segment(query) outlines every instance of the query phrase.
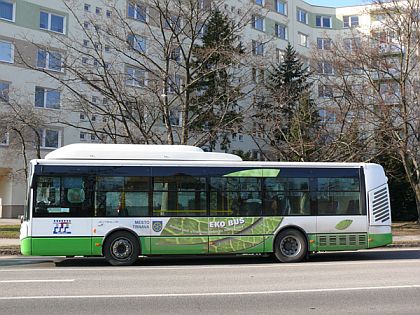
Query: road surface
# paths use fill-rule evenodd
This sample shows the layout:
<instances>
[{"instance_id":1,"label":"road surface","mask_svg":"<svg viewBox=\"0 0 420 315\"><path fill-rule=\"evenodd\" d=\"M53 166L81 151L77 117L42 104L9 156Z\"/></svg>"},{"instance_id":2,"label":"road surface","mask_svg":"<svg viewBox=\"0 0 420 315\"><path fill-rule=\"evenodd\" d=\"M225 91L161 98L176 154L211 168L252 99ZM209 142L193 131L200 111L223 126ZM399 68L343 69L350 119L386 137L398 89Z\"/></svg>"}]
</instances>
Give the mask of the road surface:
<instances>
[{"instance_id":1,"label":"road surface","mask_svg":"<svg viewBox=\"0 0 420 315\"><path fill-rule=\"evenodd\" d=\"M134 267L111 267L102 259L82 259L17 257L0 259L0 314L198 314L413 314L420 315L420 248L407 249L390 249L354 252L320 254L312 256L309 262L294 264L276 264L270 258L256 257L155 258L140 259Z\"/></svg>"}]
</instances>

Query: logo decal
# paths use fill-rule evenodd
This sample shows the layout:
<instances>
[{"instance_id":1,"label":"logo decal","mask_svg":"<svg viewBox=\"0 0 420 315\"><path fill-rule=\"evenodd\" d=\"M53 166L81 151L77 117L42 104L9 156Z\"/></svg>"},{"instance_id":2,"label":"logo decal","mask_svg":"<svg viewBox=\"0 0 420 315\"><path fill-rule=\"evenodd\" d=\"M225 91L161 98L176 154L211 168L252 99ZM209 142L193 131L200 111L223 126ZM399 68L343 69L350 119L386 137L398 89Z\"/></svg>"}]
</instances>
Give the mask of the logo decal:
<instances>
[{"instance_id":1,"label":"logo decal","mask_svg":"<svg viewBox=\"0 0 420 315\"><path fill-rule=\"evenodd\" d=\"M65 220L67 219L59 220L58 219L53 221L54 228L53 229L53 234L71 234L70 228L71 224L71 220Z\"/></svg>"},{"instance_id":2,"label":"logo decal","mask_svg":"<svg viewBox=\"0 0 420 315\"><path fill-rule=\"evenodd\" d=\"M153 221L152 224L152 228L154 232L160 232L162 230L163 226L163 221Z\"/></svg>"}]
</instances>

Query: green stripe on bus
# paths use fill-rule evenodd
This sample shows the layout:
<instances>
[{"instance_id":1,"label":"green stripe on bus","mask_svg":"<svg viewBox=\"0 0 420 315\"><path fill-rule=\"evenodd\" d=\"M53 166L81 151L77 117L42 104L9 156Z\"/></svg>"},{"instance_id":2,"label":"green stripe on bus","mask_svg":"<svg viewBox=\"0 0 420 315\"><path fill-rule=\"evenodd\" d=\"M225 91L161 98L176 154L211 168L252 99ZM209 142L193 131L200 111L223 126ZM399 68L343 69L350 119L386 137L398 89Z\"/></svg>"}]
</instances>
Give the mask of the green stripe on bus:
<instances>
[{"instance_id":1,"label":"green stripe on bus","mask_svg":"<svg viewBox=\"0 0 420 315\"><path fill-rule=\"evenodd\" d=\"M280 169L252 169L248 170L244 170L230 173L224 175L224 177L277 177L280 171Z\"/></svg>"},{"instance_id":2,"label":"green stripe on bus","mask_svg":"<svg viewBox=\"0 0 420 315\"><path fill-rule=\"evenodd\" d=\"M151 254L208 254L208 237L181 237L152 237L150 240L151 250Z\"/></svg>"},{"instance_id":3,"label":"green stripe on bus","mask_svg":"<svg viewBox=\"0 0 420 315\"><path fill-rule=\"evenodd\" d=\"M22 239L20 242L20 248L22 255L23 255L27 256L32 254L31 238L29 236L28 238Z\"/></svg>"},{"instance_id":4,"label":"green stripe on bus","mask_svg":"<svg viewBox=\"0 0 420 315\"><path fill-rule=\"evenodd\" d=\"M391 233L387 233L385 234L368 234L368 248L372 248L377 247L384 246L392 243L392 235Z\"/></svg>"},{"instance_id":5,"label":"green stripe on bus","mask_svg":"<svg viewBox=\"0 0 420 315\"><path fill-rule=\"evenodd\" d=\"M209 254L216 253L259 253L264 252L264 236L213 236L209 238Z\"/></svg>"},{"instance_id":6,"label":"green stripe on bus","mask_svg":"<svg viewBox=\"0 0 420 315\"><path fill-rule=\"evenodd\" d=\"M50 256L70 256L74 255L81 256L88 256L92 255L91 237L69 237L65 238L63 237L61 238L32 238L32 255L36 255L43 256L47 255Z\"/></svg>"}]
</instances>

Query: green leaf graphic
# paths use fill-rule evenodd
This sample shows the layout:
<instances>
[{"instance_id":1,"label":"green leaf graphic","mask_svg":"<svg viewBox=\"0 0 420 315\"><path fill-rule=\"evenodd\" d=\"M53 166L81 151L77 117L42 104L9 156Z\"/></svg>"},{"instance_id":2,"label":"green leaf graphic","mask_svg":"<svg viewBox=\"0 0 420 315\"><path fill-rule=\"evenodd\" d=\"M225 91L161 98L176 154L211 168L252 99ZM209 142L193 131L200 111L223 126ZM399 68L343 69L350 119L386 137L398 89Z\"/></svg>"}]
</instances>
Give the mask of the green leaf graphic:
<instances>
[{"instance_id":1,"label":"green leaf graphic","mask_svg":"<svg viewBox=\"0 0 420 315\"><path fill-rule=\"evenodd\" d=\"M343 220L341 221L334 227L338 230L344 230L346 229L352 224L353 220Z\"/></svg>"}]
</instances>

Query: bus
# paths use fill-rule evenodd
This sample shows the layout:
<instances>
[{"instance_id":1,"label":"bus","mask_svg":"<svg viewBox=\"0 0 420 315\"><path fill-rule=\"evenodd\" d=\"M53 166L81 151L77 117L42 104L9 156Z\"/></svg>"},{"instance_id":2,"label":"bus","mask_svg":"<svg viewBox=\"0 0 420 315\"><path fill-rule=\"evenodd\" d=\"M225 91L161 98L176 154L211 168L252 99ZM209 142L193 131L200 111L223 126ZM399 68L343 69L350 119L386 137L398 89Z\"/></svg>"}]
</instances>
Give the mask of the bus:
<instances>
[{"instance_id":1,"label":"bus","mask_svg":"<svg viewBox=\"0 0 420 315\"><path fill-rule=\"evenodd\" d=\"M279 262L298 262L306 259L310 253L326 251L356 250L383 246L392 243L390 202L386 176L381 165L369 163L326 163L242 161L240 157L228 153L205 152L200 148L189 146L114 144L71 144L50 152L44 159L31 160L27 202L20 233L22 255L104 257L112 265L131 265L141 256L165 255L272 254Z\"/></svg>"}]
</instances>

